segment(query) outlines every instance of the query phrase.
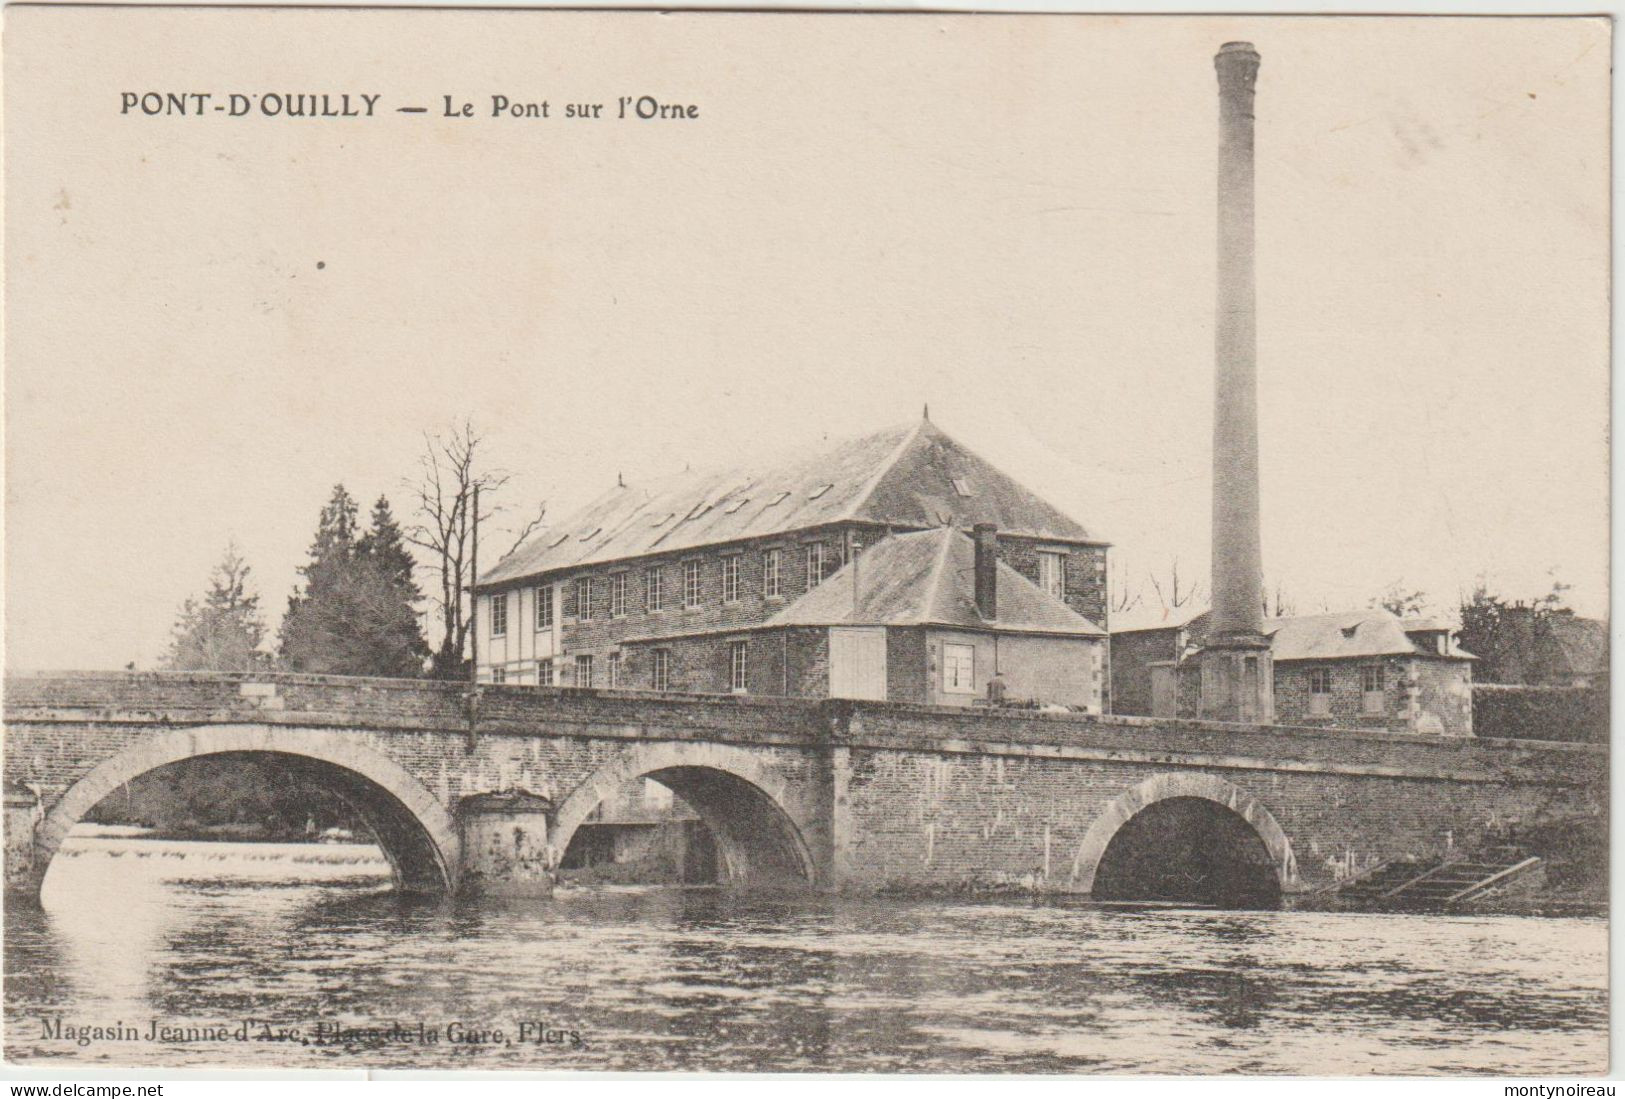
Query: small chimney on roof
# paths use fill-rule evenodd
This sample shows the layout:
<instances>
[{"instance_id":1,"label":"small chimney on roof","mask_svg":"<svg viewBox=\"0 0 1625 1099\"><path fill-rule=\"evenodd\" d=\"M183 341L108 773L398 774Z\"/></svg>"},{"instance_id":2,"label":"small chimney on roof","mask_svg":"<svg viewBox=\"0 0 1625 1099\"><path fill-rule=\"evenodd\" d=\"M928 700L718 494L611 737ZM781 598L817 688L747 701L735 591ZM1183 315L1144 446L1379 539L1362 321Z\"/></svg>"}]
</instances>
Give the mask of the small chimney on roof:
<instances>
[{"instance_id":1,"label":"small chimney on roof","mask_svg":"<svg viewBox=\"0 0 1625 1099\"><path fill-rule=\"evenodd\" d=\"M990 523L978 523L973 527L975 551L974 564L974 597L978 613L983 620L992 622L997 619L997 525Z\"/></svg>"}]
</instances>

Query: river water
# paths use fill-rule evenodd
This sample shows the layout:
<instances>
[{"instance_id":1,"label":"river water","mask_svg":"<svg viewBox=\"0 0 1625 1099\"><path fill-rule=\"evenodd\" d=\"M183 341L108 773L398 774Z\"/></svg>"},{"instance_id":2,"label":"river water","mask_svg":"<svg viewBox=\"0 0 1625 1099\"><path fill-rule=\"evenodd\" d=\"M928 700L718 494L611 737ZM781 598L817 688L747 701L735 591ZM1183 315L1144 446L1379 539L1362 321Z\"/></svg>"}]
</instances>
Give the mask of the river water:
<instances>
[{"instance_id":1,"label":"river water","mask_svg":"<svg viewBox=\"0 0 1625 1099\"><path fill-rule=\"evenodd\" d=\"M1604 1071L1608 1061L1605 920L1212 911L1192 908L1028 902L872 901L630 888L583 891L544 901L427 902L393 895L380 853L370 846L185 843L104 835L71 837L50 870L42 909L12 906L6 911L4 1048L9 1062L33 1065L683 1070L1401 1074L1480 1072L1539 1075ZM114 1034L76 1040L76 1030L92 1026Z\"/></svg>"}]
</instances>

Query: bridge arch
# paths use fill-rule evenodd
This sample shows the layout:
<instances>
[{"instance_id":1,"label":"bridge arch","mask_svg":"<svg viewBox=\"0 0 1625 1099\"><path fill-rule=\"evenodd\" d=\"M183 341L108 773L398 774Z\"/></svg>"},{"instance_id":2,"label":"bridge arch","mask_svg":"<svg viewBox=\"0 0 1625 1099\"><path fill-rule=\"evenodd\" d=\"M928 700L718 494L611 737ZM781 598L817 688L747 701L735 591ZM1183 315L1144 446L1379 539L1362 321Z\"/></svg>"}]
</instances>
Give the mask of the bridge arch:
<instances>
[{"instance_id":1,"label":"bridge arch","mask_svg":"<svg viewBox=\"0 0 1625 1099\"><path fill-rule=\"evenodd\" d=\"M1298 887L1297 865L1289 838L1266 807L1244 790L1214 775L1197 772L1156 774L1118 796L1100 813L1086 833L1075 855L1071 875L1072 888L1092 895L1119 889L1126 878L1125 865L1161 824L1165 840L1172 829L1175 843L1228 844L1224 857L1233 859L1235 873L1253 880L1235 882L1238 893L1252 900L1260 893L1271 893L1276 897Z\"/></svg>"},{"instance_id":2,"label":"bridge arch","mask_svg":"<svg viewBox=\"0 0 1625 1099\"><path fill-rule=\"evenodd\" d=\"M594 809L628 781L648 777L666 786L696 811L715 839L721 879L733 883L813 885L817 880L816 865L806 840L810 825L793 812L786 781L755 752L727 745L678 742L642 744L622 752L577 786L559 806L549 841L554 865L562 859L578 829Z\"/></svg>"},{"instance_id":3,"label":"bridge arch","mask_svg":"<svg viewBox=\"0 0 1625 1099\"><path fill-rule=\"evenodd\" d=\"M411 892L450 892L456 887L460 864L460 837L454 821L435 796L399 764L350 736L323 730L246 724L191 727L146 737L101 762L75 782L50 807L34 831L33 887L36 895L50 863L73 826L96 805L123 784L161 767L201 757L231 754L284 757L291 767L301 768L333 786L366 819L392 865L398 887Z\"/></svg>"}]
</instances>

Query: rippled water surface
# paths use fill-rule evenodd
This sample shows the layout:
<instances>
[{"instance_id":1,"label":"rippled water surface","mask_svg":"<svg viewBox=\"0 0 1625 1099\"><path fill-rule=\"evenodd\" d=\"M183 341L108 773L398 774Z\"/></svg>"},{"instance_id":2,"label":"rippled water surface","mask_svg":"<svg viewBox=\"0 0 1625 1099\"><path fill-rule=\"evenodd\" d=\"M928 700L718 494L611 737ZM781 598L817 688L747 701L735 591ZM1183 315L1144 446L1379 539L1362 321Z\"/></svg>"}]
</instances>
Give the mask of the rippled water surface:
<instances>
[{"instance_id":1,"label":"rippled water surface","mask_svg":"<svg viewBox=\"0 0 1625 1099\"><path fill-rule=\"evenodd\" d=\"M177 1066L714 1070L1366 1073L1488 1072L1538 1075L1606 1069L1606 924L1603 920L1342 915L1028 903L897 902L745 897L710 891L593 891L542 901L420 902L387 892L386 868L373 848L73 838L51 868L43 911L12 906L5 916L6 1055L14 1062ZM80 1043L48 1033L56 1026L129 1028L138 1038ZM368 1030L318 1042L317 1025ZM247 1018L287 1033L237 1032ZM153 1021L183 1034L148 1040ZM220 1038L184 1030L224 1029Z\"/></svg>"}]
</instances>

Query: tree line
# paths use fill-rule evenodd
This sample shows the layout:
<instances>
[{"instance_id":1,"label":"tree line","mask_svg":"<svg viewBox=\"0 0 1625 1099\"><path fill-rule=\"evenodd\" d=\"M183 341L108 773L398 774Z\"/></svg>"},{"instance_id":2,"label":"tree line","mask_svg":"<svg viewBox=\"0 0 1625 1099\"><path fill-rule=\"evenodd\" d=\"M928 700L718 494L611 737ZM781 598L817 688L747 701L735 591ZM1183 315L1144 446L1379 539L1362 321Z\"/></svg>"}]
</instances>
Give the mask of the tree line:
<instances>
[{"instance_id":1,"label":"tree line","mask_svg":"<svg viewBox=\"0 0 1625 1099\"><path fill-rule=\"evenodd\" d=\"M404 482L415 504L413 521L403 528L385 495L378 498L363 526L359 506L342 483L335 485L320 513L299 584L289 597L273 653L264 646L269 634L258 595L249 588L250 568L235 543L229 543L202 596L187 599L179 610L162 666L171 670L255 671L272 669L328 675L457 678L466 675L470 622L466 593L473 580L474 530L505 510L493 500L508 480L507 473L482 466L481 436L467 420L445 432L426 435L417 476ZM541 525L545 504L516 532L508 531L510 554ZM440 627L439 643L432 648L425 632L426 617ZM418 585L419 573L428 577L429 593Z\"/></svg>"}]
</instances>

